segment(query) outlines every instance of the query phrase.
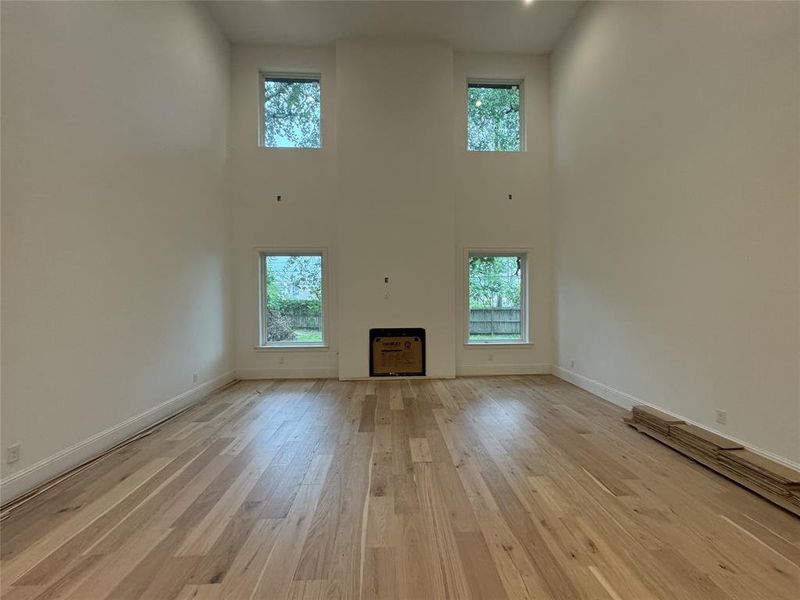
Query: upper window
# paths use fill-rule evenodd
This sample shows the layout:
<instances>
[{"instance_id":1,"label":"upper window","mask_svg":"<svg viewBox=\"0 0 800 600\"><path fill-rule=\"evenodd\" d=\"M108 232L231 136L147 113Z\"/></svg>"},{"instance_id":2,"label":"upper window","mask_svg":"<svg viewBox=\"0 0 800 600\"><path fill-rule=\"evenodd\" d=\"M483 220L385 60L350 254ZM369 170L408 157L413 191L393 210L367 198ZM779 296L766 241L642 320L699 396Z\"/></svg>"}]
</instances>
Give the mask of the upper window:
<instances>
[{"instance_id":1,"label":"upper window","mask_svg":"<svg viewBox=\"0 0 800 600\"><path fill-rule=\"evenodd\" d=\"M526 307L527 289L526 264L528 256L524 253L468 253L468 323L467 342L471 344L480 343L527 343L527 311Z\"/></svg>"},{"instance_id":2,"label":"upper window","mask_svg":"<svg viewBox=\"0 0 800 600\"><path fill-rule=\"evenodd\" d=\"M517 152L522 150L522 131L521 96L522 82L499 83L483 82L468 82L467 87L467 150L472 151Z\"/></svg>"},{"instance_id":3,"label":"upper window","mask_svg":"<svg viewBox=\"0 0 800 600\"><path fill-rule=\"evenodd\" d=\"M324 281L323 254L319 252L300 253L262 252L260 256L261 276L261 291L260 295L261 315L260 346L317 346L324 345Z\"/></svg>"},{"instance_id":4,"label":"upper window","mask_svg":"<svg viewBox=\"0 0 800 600\"><path fill-rule=\"evenodd\" d=\"M265 147L280 148L321 148L320 107L320 78L316 76L281 76L262 75L263 90L262 129L261 145Z\"/></svg>"}]
</instances>

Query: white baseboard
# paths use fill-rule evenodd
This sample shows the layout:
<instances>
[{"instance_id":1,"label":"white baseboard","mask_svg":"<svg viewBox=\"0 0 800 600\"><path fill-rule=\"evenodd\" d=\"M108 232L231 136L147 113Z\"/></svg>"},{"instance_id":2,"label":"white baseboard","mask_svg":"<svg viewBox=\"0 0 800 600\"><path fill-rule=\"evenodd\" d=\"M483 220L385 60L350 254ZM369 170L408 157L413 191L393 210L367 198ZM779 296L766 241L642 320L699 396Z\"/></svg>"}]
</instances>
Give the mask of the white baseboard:
<instances>
[{"instance_id":1,"label":"white baseboard","mask_svg":"<svg viewBox=\"0 0 800 600\"><path fill-rule=\"evenodd\" d=\"M267 379L339 379L343 381L375 380L386 379L385 377L340 377L338 370L334 368L246 368L236 370L236 378L244 380ZM457 368L456 375L431 375L412 378L419 379L450 379L459 376L503 375L548 374L552 373L552 364L505 364L499 363L488 365L463 365Z\"/></svg>"},{"instance_id":2,"label":"white baseboard","mask_svg":"<svg viewBox=\"0 0 800 600\"><path fill-rule=\"evenodd\" d=\"M207 396L211 392L235 380L234 372L231 371L212 379L145 411L62 450L0 480L0 504L4 504L43 483L94 457L143 430Z\"/></svg>"},{"instance_id":3,"label":"white baseboard","mask_svg":"<svg viewBox=\"0 0 800 600\"><path fill-rule=\"evenodd\" d=\"M339 379L343 381L354 381L376 379L387 379L383 377L371 378L367 376L361 377L341 377L337 369L324 367L316 368L301 367L299 368L245 368L236 370L236 378L244 380L269 379ZM459 376L503 375L548 374L552 373L552 367L549 363L535 364L508 364L499 363L487 365L463 365L457 368L456 375L430 375L413 378L422 379L450 379Z\"/></svg>"},{"instance_id":4,"label":"white baseboard","mask_svg":"<svg viewBox=\"0 0 800 600\"><path fill-rule=\"evenodd\" d=\"M480 376L503 375L540 375L552 373L552 365L548 363L536 364L513 364L493 363L491 364L482 364L462 365L457 368L457 376Z\"/></svg>"},{"instance_id":5,"label":"white baseboard","mask_svg":"<svg viewBox=\"0 0 800 600\"><path fill-rule=\"evenodd\" d=\"M633 396L615 389L599 382L557 365L553 365L552 374L600 397L629 411L635 404L647 404L647 403Z\"/></svg>"},{"instance_id":6,"label":"white baseboard","mask_svg":"<svg viewBox=\"0 0 800 600\"><path fill-rule=\"evenodd\" d=\"M665 408L648 402L562 367L554 364L552 374L627 410L631 409L635 405L644 405L661 411L686 422L723 437L743 446L749 450L793 469L800 470L800 464L775 454L744 440L739 439L728 434L692 420Z\"/></svg>"},{"instance_id":7,"label":"white baseboard","mask_svg":"<svg viewBox=\"0 0 800 600\"><path fill-rule=\"evenodd\" d=\"M401 376L371 376L360 377L356 376L352 377L339 377L339 381L347 382L360 381L376 381L399 380L451 380L457 377L454 375L435 375L413 376Z\"/></svg>"},{"instance_id":8,"label":"white baseboard","mask_svg":"<svg viewBox=\"0 0 800 600\"><path fill-rule=\"evenodd\" d=\"M317 368L248 368L236 370L236 378L244 380L277 379L338 379L338 370L334 368L319 367Z\"/></svg>"}]
</instances>

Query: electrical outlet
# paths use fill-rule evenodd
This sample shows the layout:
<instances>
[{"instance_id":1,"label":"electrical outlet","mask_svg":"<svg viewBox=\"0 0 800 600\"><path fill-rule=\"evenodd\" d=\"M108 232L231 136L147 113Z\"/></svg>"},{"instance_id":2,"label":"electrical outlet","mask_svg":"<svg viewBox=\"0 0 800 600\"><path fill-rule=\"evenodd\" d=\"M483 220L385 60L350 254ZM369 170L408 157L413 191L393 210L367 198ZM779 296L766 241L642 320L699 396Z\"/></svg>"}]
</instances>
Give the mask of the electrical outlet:
<instances>
[{"instance_id":1,"label":"electrical outlet","mask_svg":"<svg viewBox=\"0 0 800 600\"><path fill-rule=\"evenodd\" d=\"M489 353L491 354L488 354L488 361L493 361L493 354Z\"/></svg>"},{"instance_id":2,"label":"electrical outlet","mask_svg":"<svg viewBox=\"0 0 800 600\"><path fill-rule=\"evenodd\" d=\"M573 369L574 369L575 365L575 360L573 359L571 360L570 361L570 368Z\"/></svg>"},{"instance_id":3,"label":"electrical outlet","mask_svg":"<svg viewBox=\"0 0 800 600\"><path fill-rule=\"evenodd\" d=\"M7 447L6 460L7 464L11 464L17 462L20 458L21 448L21 444L17 443Z\"/></svg>"},{"instance_id":4,"label":"electrical outlet","mask_svg":"<svg viewBox=\"0 0 800 600\"><path fill-rule=\"evenodd\" d=\"M724 410L720 409L716 409L715 413L716 417L716 423L721 424L727 424L727 412Z\"/></svg>"},{"instance_id":5,"label":"electrical outlet","mask_svg":"<svg viewBox=\"0 0 800 600\"><path fill-rule=\"evenodd\" d=\"M285 357L284 356L280 356L279 359L279 365L284 365L285 359Z\"/></svg>"},{"instance_id":6,"label":"electrical outlet","mask_svg":"<svg viewBox=\"0 0 800 600\"><path fill-rule=\"evenodd\" d=\"M198 373L194 373L192 379L193 383L197 383L199 378Z\"/></svg>"}]
</instances>

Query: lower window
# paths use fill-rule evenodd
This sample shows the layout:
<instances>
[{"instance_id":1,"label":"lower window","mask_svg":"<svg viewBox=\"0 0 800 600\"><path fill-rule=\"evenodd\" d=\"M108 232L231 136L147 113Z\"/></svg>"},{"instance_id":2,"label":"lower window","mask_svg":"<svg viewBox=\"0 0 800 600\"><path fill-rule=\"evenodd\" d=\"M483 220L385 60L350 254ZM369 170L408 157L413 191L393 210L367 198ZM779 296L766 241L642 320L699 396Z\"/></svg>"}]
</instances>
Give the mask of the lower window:
<instances>
[{"instance_id":1,"label":"lower window","mask_svg":"<svg viewBox=\"0 0 800 600\"><path fill-rule=\"evenodd\" d=\"M468 320L467 343L474 344L489 343L527 343L527 266L527 255L523 253L498 253L470 252L468 256Z\"/></svg>"},{"instance_id":2,"label":"lower window","mask_svg":"<svg viewBox=\"0 0 800 600\"><path fill-rule=\"evenodd\" d=\"M261 281L260 292L261 324L260 345L264 347L275 346L324 346L324 275L323 254L319 252L261 252L260 257Z\"/></svg>"}]
</instances>

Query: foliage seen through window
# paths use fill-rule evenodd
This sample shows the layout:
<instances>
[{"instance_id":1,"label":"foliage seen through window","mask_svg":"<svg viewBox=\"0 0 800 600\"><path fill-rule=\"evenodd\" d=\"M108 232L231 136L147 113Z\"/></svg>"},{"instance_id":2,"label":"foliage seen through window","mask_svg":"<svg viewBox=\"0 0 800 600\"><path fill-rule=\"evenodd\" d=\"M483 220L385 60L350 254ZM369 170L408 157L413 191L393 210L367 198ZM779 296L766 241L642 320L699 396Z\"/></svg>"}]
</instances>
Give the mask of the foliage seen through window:
<instances>
[{"instance_id":1,"label":"foliage seen through window","mask_svg":"<svg viewBox=\"0 0 800 600\"><path fill-rule=\"evenodd\" d=\"M264 136L263 143L265 147L288 148L317 148L321 147L320 130L320 83L318 79L303 79L266 77L264 81L264 116L263 128Z\"/></svg>"},{"instance_id":2,"label":"foliage seen through window","mask_svg":"<svg viewBox=\"0 0 800 600\"><path fill-rule=\"evenodd\" d=\"M266 255L264 259L264 280L266 284L262 307L266 324L263 343L272 344L302 343L319 344L323 342L322 304L323 300L322 261L321 255Z\"/></svg>"},{"instance_id":3,"label":"foliage seen through window","mask_svg":"<svg viewBox=\"0 0 800 600\"><path fill-rule=\"evenodd\" d=\"M471 255L469 259L469 271L468 276L469 324L468 341L473 342L500 342L507 341L516 342L523 341L522 299L524 268L524 256L483 256Z\"/></svg>"},{"instance_id":4,"label":"foliage seen through window","mask_svg":"<svg viewBox=\"0 0 800 600\"><path fill-rule=\"evenodd\" d=\"M469 151L521 151L520 102L520 84L493 84L469 83L467 90L468 109L467 144Z\"/></svg>"}]
</instances>

